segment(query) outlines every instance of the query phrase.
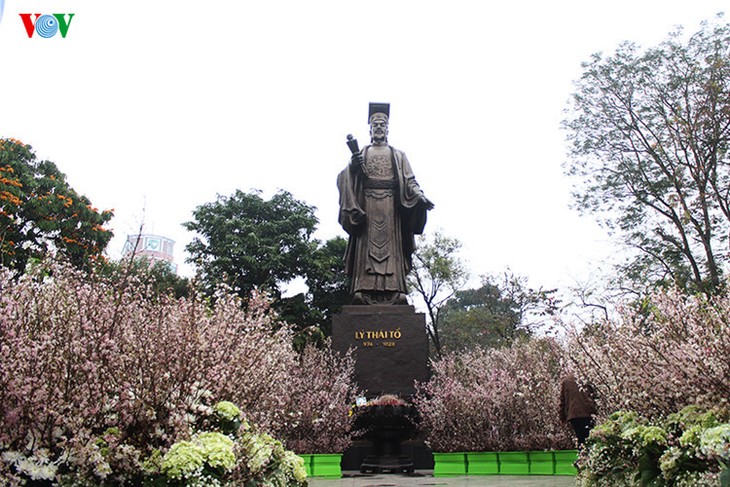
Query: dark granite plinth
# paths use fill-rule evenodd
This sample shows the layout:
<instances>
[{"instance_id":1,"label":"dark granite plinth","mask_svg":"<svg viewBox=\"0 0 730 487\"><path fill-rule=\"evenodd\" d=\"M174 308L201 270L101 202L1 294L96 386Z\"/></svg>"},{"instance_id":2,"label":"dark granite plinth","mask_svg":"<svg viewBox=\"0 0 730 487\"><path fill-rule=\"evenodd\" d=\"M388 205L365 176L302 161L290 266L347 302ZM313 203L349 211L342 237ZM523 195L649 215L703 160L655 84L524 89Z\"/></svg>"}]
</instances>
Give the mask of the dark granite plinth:
<instances>
[{"instance_id":1,"label":"dark granite plinth","mask_svg":"<svg viewBox=\"0 0 730 487\"><path fill-rule=\"evenodd\" d=\"M367 459L373 452L373 446L371 442L364 440L356 440L344 453L342 458L341 465L342 471L356 471L368 465ZM406 441L401 444L401 454L410 459L413 465L416 470L432 470L434 466L433 456L431 450L427 448L421 440L414 440L412 441ZM382 468L380 473L384 473ZM401 466L399 461L398 466Z\"/></svg>"},{"instance_id":2,"label":"dark granite plinth","mask_svg":"<svg viewBox=\"0 0 730 487\"><path fill-rule=\"evenodd\" d=\"M343 307L342 312L333 316L332 344L334 349L345 353L351 346L354 350L356 382L369 399L384 394L394 394L408 399L414 392L414 381L422 382L428 380L428 347L424 314L415 312L413 306L401 305L354 305Z\"/></svg>"}]
</instances>

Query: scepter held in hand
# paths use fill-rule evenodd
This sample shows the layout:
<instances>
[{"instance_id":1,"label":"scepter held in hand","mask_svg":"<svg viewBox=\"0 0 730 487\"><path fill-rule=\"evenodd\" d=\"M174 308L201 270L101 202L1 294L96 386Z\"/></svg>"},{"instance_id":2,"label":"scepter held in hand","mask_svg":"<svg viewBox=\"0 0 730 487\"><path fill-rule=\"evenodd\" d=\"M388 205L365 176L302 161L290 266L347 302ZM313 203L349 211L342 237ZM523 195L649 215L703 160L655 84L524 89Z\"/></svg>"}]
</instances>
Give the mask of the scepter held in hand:
<instances>
[{"instance_id":1,"label":"scepter held in hand","mask_svg":"<svg viewBox=\"0 0 730 487\"><path fill-rule=\"evenodd\" d=\"M348 134L346 138L347 138L347 144L353 156L353 159L358 162L362 171L365 172L364 161L360 152L359 146L357 141L352 134Z\"/></svg>"}]
</instances>

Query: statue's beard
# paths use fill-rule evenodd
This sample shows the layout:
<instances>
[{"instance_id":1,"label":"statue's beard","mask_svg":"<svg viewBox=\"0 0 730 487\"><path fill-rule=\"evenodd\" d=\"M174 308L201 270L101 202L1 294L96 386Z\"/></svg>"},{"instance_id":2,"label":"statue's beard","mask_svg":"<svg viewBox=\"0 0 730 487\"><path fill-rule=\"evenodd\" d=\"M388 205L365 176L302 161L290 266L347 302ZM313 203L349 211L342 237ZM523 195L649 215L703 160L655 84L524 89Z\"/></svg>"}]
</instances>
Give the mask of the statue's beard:
<instances>
[{"instance_id":1,"label":"statue's beard","mask_svg":"<svg viewBox=\"0 0 730 487\"><path fill-rule=\"evenodd\" d=\"M371 137L371 142L374 143L387 143L387 135L383 134L372 134Z\"/></svg>"}]
</instances>

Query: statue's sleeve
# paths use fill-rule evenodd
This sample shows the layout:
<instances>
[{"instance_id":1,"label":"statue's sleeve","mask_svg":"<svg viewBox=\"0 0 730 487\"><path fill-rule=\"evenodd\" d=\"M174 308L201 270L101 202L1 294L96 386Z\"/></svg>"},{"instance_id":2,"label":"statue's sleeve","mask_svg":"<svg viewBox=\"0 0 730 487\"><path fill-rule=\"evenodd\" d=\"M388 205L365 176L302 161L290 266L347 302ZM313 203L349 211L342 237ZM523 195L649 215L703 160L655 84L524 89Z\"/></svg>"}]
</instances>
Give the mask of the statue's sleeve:
<instances>
[{"instance_id":1,"label":"statue's sleeve","mask_svg":"<svg viewBox=\"0 0 730 487\"><path fill-rule=\"evenodd\" d=\"M427 215L427 209L422 199L424 194L416 180L408 160L404 152L399 152L401 173L399 177L401 183L401 203L404 208L404 221L407 231L412 234L422 234L426 223Z\"/></svg>"},{"instance_id":2,"label":"statue's sleeve","mask_svg":"<svg viewBox=\"0 0 730 487\"><path fill-rule=\"evenodd\" d=\"M407 208L414 208L421 200L421 198L424 194L416 180L406 155L402 152L400 152L401 166L401 179L403 183L403 187L401 193L402 204Z\"/></svg>"},{"instance_id":3,"label":"statue's sleeve","mask_svg":"<svg viewBox=\"0 0 730 487\"><path fill-rule=\"evenodd\" d=\"M362 209L358 201L357 192L357 176L349 165L338 175L337 181L337 185L339 192L339 216L338 221L346 232L351 235L357 232L365 217L365 213Z\"/></svg>"}]
</instances>

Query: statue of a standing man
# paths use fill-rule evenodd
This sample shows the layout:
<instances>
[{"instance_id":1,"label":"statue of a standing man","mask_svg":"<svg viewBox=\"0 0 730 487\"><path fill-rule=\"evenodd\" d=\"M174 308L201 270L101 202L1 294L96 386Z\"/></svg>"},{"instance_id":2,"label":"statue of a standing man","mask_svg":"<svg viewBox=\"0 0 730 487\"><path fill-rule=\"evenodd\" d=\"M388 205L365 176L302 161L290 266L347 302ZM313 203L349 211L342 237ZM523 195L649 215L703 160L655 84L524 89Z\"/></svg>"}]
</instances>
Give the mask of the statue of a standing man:
<instances>
[{"instance_id":1,"label":"statue of a standing man","mask_svg":"<svg viewBox=\"0 0 730 487\"><path fill-rule=\"evenodd\" d=\"M340 196L339 222L350 236L346 254L346 270L351 279L351 291L353 295L353 304L407 304L407 294L406 277L412 266L411 257L415 247L414 234L421 234L426 223L427 211L435 206L424 195L416 180L405 154L388 145L389 104L379 104L371 103L369 113L371 144L354 153L348 165L338 176L337 183Z\"/></svg>"}]
</instances>

